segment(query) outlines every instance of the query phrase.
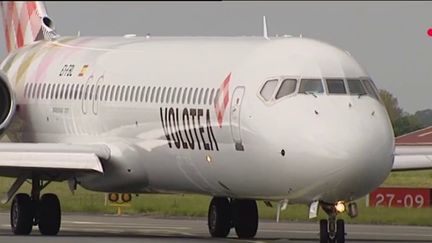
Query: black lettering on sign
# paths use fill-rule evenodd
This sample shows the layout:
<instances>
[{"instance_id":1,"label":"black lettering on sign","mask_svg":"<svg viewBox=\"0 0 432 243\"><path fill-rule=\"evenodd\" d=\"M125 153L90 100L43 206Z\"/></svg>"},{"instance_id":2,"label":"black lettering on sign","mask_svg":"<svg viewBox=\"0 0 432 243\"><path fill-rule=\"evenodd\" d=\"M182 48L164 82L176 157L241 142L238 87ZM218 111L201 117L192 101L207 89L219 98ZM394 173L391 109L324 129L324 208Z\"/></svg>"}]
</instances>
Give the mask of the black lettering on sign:
<instances>
[{"instance_id":1,"label":"black lettering on sign","mask_svg":"<svg viewBox=\"0 0 432 243\"><path fill-rule=\"evenodd\" d=\"M178 150L180 148L193 150L197 147L200 151L202 146L206 150L214 150L219 151L218 146L211 123L210 109L206 109L184 108L181 114L178 108L164 108L160 107L160 114L161 124L169 147L173 149L172 142ZM195 144L199 145L195 146Z\"/></svg>"},{"instance_id":2,"label":"black lettering on sign","mask_svg":"<svg viewBox=\"0 0 432 243\"><path fill-rule=\"evenodd\" d=\"M176 122L178 130L179 135L180 137L181 143L184 149L187 149L188 147L187 143L185 141L184 143L183 137L181 133L181 130L185 131L184 126L183 129L180 129L179 122L179 115L178 108L176 108Z\"/></svg>"},{"instance_id":3,"label":"black lettering on sign","mask_svg":"<svg viewBox=\"0 0 432 243\"><path fill-rule=\"evenodd\" d=\"M199 150L201 150L201 146L198 135L196 128L195 121L196 113L196 109L190 109L190 114L192 118L192 122L195 135L195 137L196 137Z\"/></svg>"},{"instance_id":4,"label":"black lettering on sign","mask_svg":"<svg viewBox=\"0 0 432 243\"><path fill-rule=\"evenodd\" d=\"M207 132L210 143L211 150L214 150L213 146L213 142L214 143L216 150L219 151L218 145L214 135L211 123L210 114L210 112L207 108L206 115L206 120Z\"/></svg>"},{"instance_id":5,"label":"black lettering on sign","mask_svg":"<svg viewBox=\"0 0 432 243\"><path fill-rule=\"evenodd\" d=\"M63 66L59 74L59 76L65 76L69 77L72 76L72 73L74 69L75 65L71 64L67 64Z\"/></svg>"},{"instance_id":6,"label":"black lettering on sign","mask_svg":"<svg viewBox=\"0 0 432 243\"><path fill-rule=\"evenodd\" d=\"M206 150L210 150L210 147L208 143L207 144L204 138L204 134L203 136L204 131L205 131L203 126L201 125L200 118L201 117L203 116L203 111L202 109L198 109L198 124L201 137L201 138L203 142L204 148Z\"/></svg>"},{"instance_id":7,"label":"black lettering on sign","mask_svg":"<svg viewBox=\"0 0 432 243\"><path fill-rule=\"evenodd\" d=\"M175 132L175 136L172 136L174 141L175 146L179 149L180 147L180 141L178 133L176 126L175 117L173 108L170 108L169 111L169 119L168 119L171 132L171 134L174 134Z\"/></svg>"},{"instance_id":8,"label":"black lettering on sign","mask_svg":"<svg viewBox=\"0 0 432 243\"><path fill-rule=\"evenodd\" d=\"M163 129L170 148L172 147L171 142L170 133L168 132L167 123L166 124L167 118L167 108L165 108L165 117L163 117L163 110L164 109L160 108L160 115L162 126Z\"/></svg>"},{"instance_id":9,"label":"black lettering on sign","mask_svg":"<svg viewBox=\"0 0 432 243\"><path fill-rule=\"evenodd\" d=\"M195 148L195 144L193 139L193 135L191 130L190 127L190 123L188 109L186 108L184 108L183 113L183 124L186 136L186 138L188 142L189 146L192 150ZM186 122L187 124L187 129L186 126ZM188 133L189 131L189 135Z\"/></svg>"}]
</instances>

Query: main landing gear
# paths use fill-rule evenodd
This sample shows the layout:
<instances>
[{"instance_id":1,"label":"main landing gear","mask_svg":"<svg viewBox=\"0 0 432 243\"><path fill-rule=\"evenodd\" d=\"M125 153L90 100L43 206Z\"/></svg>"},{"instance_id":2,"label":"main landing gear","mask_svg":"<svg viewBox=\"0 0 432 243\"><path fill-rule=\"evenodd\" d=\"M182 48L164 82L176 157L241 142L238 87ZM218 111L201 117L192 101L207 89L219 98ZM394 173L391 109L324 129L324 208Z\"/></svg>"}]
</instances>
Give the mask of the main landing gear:
<instances>
[{"instance_id":1,"label":"main landing gear","mask_svg":"<svg viewBox=\"0 0 432 243\"><path fill-rule=\"evenodd\" d=\"M208 225L209 231L212 237L227 237L232 227L235 228L236 233L239 238L253 238L256 234L258 227L258 209L255 200L233 199L230 200L223 197L214 197L210 204L208 214Z\"/></svg>"},{"instance_id":2,"label":"main landing gear","mask_svg":"<svg viewBox=\"0 0 432 243\"><path fill-rule=\"evenodd\" d=\"M12 203L10 214L10 221L12 230L15 235L28 235L31 233L33 226L38 225L40 233L43 235L55 235L59 232L61 220L61 212L60 203L58 197L54 194L49 193L45 194L40 197L41 190L47 186L49 182L45 184L35 175L32 179L32 186L31 195L20 193L15 196Z\"/></svg>"},{"instance_id":3,"label":"main landing gear","mask_svg":"<svg viewBox=\"0 0 432 243\"><path fill-rule=\"evenodd\" d=\"M345 224L344 220L340 219L336 219L337 214L345 211L345 204L341 203L335 204L329 204L321 203L321 206L328 216L328 220L324 219L320 221L320 243L345 243ZM348 206L348 212L347 212L350 217L356 217L358 213L357 207L357 203L350 203Z\"/></svg>"}]
</instances>

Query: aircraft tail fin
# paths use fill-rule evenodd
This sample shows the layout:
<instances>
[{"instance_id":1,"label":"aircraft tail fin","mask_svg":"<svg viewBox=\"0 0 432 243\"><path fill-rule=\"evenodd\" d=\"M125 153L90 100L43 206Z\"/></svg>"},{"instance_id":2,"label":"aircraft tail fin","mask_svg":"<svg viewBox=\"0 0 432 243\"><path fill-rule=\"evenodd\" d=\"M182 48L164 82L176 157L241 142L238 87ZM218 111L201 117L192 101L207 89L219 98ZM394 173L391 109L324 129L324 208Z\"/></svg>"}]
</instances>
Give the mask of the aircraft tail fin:
<instances>
[{"instance_id":1,"label":"aircraft tail fin","mask_svg":"<svg viewBox=\"0 0 432 243\"><path fill-rule=\"evenodd\" d=\"M51 40L59 36L55 32L53 21L48 16L44 2L38 1L28 1L24 2L14 1L0 1L0 7L3 18L4 32L6 41L7 51L9 52L40 40Z\"/></svg>"}]
</instances>

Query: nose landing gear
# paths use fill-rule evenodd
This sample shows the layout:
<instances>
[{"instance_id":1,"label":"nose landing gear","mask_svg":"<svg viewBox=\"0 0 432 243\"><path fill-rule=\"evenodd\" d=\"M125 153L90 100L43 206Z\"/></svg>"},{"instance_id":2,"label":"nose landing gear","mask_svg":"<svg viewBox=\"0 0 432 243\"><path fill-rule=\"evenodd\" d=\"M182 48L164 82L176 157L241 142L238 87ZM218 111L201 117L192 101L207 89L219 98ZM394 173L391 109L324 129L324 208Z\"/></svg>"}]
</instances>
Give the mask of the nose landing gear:
<instances>
[{"instance_id":1,"label":"nose landing gear","mask_svg":"<svg viewBox=\"0 0 432 243\"><path fill-rule=\"evenodd\" d=\"M326 219L320 220L320 243L345 243L345 224L344 220L340 219L336 219L337 214L345 211L345 205L342 203L335 204L331 204L319 203L328 216L327 221ZM354 217L358 215L357 207L357 203L350 203L348 206L348 214L350 217Z\"/></svg>"}]
</instances>

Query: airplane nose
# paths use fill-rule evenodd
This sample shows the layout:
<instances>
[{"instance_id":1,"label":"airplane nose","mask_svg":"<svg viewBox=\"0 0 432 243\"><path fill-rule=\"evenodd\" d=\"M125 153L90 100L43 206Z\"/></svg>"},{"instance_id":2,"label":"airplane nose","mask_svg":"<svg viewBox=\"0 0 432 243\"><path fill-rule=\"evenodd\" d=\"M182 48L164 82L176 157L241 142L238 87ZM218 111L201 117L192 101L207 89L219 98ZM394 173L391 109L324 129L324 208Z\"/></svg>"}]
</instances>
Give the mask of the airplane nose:
<instances>
[{"instance_id":1,"label":"airplane nose","mask_svg":"<svg viewBox=\"0 0 432 243\"><path fill-rule=\"evenodd\" d=\"M322 169L329 177L329 182L333 185L329 188L334 188L329 194L330 200L339 198L348 195L353 199L364 195L380 185L387 177L391 170L393 159L394 136L386 114L382 107L375 106L375 108L353 112L344 112L332 119L323 118L323 127L319 134L322 149L321 154L327 165Z\"/></svg>"},{"instance_id":2,"label":"airplane nose","mask_svg":"<svg viewBox=\"0 0 432 243\"><path fill-rule=\"evenodd\" d=\"M285 129L288 133L278 133L278 138L286 148L287 163L290 168L301 168L301 180L307 177L316 183L306 186L324 201L332 202L344 199L349 201L364 196L382 183L391 171L393 160L394 136L384 107L372 98L365 97L369 100L362 100L362 104L357 104L348 99L339 98L338 102L333 102L326 104L324 100L320 101L324 105L304 106L296 113L297 119L291 118L290 122L284 123L294 125L288 128L285 124ZM280 131L284 124L274 126ZM292 139L285 139L288 135Z\"/></svg>"}]
</instances>

